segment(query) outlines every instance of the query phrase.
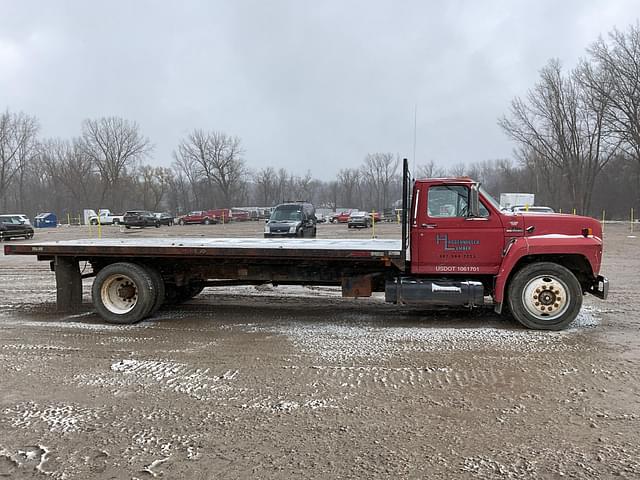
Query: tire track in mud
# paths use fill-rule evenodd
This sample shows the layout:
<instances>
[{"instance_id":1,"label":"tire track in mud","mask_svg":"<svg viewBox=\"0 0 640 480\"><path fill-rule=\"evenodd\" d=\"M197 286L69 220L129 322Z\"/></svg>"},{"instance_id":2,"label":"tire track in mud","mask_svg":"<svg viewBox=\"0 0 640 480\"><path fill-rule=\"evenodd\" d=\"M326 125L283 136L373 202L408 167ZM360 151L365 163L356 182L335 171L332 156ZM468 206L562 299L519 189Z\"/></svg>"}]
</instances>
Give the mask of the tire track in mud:
<instances>
[{"instance_id":1,"label":"tire track in mud","mask_svg":"<svg viewBox=\"0 0 640 480\"><path fill-rule=\"evenodd\" d=\"M217 375L211 373L211 368L198 368L186 364L168 361L124 359L111 364L110 373L78 374L72 378L72 382L84 386L126 388L132 386L138 390L156 389L186 395L197 400L206 401L228 401L244 390L233 386L233 382L238 374L238 370L227 370Z\"/></svg>"}]
</instances>

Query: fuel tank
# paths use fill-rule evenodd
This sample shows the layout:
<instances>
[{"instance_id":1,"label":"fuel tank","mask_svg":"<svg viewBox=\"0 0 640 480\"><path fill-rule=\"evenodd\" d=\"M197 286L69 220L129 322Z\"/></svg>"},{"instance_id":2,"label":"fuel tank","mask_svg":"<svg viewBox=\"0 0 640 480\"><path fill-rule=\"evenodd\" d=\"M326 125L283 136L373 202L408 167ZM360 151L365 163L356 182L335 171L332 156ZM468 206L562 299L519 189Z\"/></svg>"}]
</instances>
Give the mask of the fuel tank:
<instances>
[{"instance_id":1,"label":"fuel tank","mask_svg":"<svg viewBox=\"0 0 640 480\"><path fill-rule=\"evenodd\" d=\"M484 289L481 282L469 280L455 280L421 279L410 277L400 277L392 280L388 280L385 285L385 301L391 303L424 306L463 306L472 307L484 304Z\"/></svg>"}]
</instances>

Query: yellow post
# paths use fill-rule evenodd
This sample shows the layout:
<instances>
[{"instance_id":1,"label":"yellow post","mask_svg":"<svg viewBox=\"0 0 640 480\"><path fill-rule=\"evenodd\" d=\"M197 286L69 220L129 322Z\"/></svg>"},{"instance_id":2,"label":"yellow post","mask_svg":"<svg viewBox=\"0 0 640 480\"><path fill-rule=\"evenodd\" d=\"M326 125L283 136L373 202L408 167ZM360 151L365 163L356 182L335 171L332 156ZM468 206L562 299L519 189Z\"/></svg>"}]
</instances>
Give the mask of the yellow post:
<instances>
[{"instance_id":1,"label":"yellow post","mask_svg":"<svg viewBox=\"0 0 640 480\"><path fill-rule=\"evenodd\" d=\"M101 238L102 233L101 228L100 214L98 212L97 219L97 224L98 238Z\"/></svg>"},{"instance_id":2,"label":"yellow post","mask_svg":"<svg viewBox=\"0 0 640 480\"><path fill-rule=\"evenodd\" d=\"M225 212L223 208L222 213L222 225L226 224L225 223Z\"/></svg>"},{"instance_id":3,"label":"yellow post","mask_svg":"<svg viewBox=\"0 0 640 480\"><path fill-rule=\"evenodd\" d=\"M576 208L573 208L573 215L576 215Z\"/></svg>"},{"instance_id":4,"label":"yellow post","mask_svg":"<svg viewBox=\"0 0 640 480\"><path fill-rule=\"evenodd\" d=\"M562 214L562 208L559 208L559 213Z\"/></svg>"},{"instance_id":5,"label":"yellow post","mask_svg":"<svg viewBox=\"0 0 640 480\"><path fill-rule=\"evenodd\" d=\"M71 226L70 218L70 214L68 213L67 215L68 225Z\"/></svg>"},{"instance_id":6,"label":"yellow post","mask_svg":"<svg viewBox=\"0 0 640 480\"><path fill-rule=\"evenodd\" d=\"M529 204L525 204L525 212L528 212L529 210Z\"/></svg>"},{"instance_id":7,"label":"yellow post","mask_svg":"<svg viewBox=\"0 0 640 480\"><path fill-rule=\"evenodd\" d=\"M630 216L630 231L632 234L634 230L633 226L634 216L634 210L632 206Z\"/></svg>"},{"instance_id":8,"label":"yellow post","mask_svg":"<svg viewBox=\"0 0 640 480\"><path fill-rule=\"evenodd\" d=\"M375 210L372 210L372 238L375 238Z\"/></svg>"},{"instance_id":9,"label":"yellow post","mask_svg":"<svg viewBox=\"0 0 640 480\"><path fill-rule=\"evenodd\" d=\"M602 231L604 234L605 226L605 211L603 208L602 215Z\"/></svg>"}]
</instances>

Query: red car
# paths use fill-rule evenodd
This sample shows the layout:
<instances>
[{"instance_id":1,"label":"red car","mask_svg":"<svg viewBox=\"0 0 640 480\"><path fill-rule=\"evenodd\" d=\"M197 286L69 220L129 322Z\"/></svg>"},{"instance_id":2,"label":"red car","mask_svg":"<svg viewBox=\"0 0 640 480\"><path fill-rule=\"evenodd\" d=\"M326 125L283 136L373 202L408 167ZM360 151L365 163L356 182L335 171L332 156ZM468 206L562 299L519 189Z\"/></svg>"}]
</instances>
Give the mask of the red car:
<instances>
[{"instance_id":1,"label":"red car","mask_svg":"<svg viewBox=\"0 0 640 480\"><path fill-rule=\"evenodd\" d=\"M214 210L208 210L206 211L193 211L183 216L179 217L177 221L179 225L192 224L204 224L206 225L218 223L218 216L216 215Z\"/></svg>"},{"instance_id":2,"label":"red car","mask_svg":"<svg viewBox=\"0 0 640 480\"><path fill-rule=\"evenodd\" d=\"M349 209L333 215L331 219L331 223L347 223L351 214L352 213L358 211L357 209Z\"/></svg>"},{"instance_id":3,"label":"red car","mask_svg":"<svg viewBox=\"0 0 640 480\"><path fill-rule=\"evenodd\" d=\"M251 216L249 212L248 211L240 210L235 210L235 209L230 213L232 214L232 218L234 222L248 221L251 220Z\"/></svg>"}]
</instances>

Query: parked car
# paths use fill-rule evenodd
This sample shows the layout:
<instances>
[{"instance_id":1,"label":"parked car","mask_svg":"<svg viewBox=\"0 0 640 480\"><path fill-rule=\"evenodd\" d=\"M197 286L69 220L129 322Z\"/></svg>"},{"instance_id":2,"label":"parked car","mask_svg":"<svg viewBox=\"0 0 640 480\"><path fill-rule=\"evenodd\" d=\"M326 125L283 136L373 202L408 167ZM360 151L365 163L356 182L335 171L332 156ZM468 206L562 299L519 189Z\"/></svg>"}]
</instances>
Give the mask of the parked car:
<instances>
[{"instance_id":1,"label":"parked car","mask_svg":"<svg viewBox=\"0 0 640 480\"><path fill-rule=\"evenodd\" d=\"M179 217L177 221L179 225L194 224L204 224L206 225L218 223L218 218L213 210L209 210L205 211L193 211L183 216Z\"/></svg>"},{"instance_id":2,"label":"parked car","mask_svg":"<svg viewBox=\"0 0 640 480\"><path fill-rule=\"evenodd\" d=\"M97 216L93 210L89 210L89 223L92 225L96 225L99 223L102 225L118 225L123 222L123 215L116 214L112 213L109 209L100 209Z\"/></svg>"},{"instance_id":3,"label":"parked car","mask_svg":"<svg viewBox=\"0 0 640 480\"><path fill-rule=\"evenodd\" d=\"M293 202L278 205L273 211L264 228L264 238L277 237L316 237L316 225L315 208L311 203L305 202Z\"/></svg>"},{"instance_id":4,"label":"parked car","mask_svg":"<svg viewBox=\"0 0 640 480\"><path fill-rule=\"evenodd\" d=\"M331 219L331 223L347 223L351 214L352 213L358 211L357 209L349 209L337 213L333 215Z\"/></svg>"},{"instance_id":5,"label":"parked car","mask_svg":"<svg viewBox=\"0 0 640 480\"><path fill-rule=\"evenodd\" d=\"M19 215L0 215L0 240L8 240L12 238L21 237L28 239L32 238L34 235L34 230L32 226L24 221Z\"/></svg>"},{"instance_id":6,"label":"parked car","mask_svg":"<svg viewBox=\"0 0 640 480\"><path fill-rule=\"evenodd\" d=\"M243 210L239 209L232 209L231 213L232 217L231 217L234 222L239 222L248 221L252 219L250 212L248 211Z\"/></svg>"},{"instance_id":7,"label":"parked car","mask_svg":"<svg viewBox=\"0 0 640 480\"><path fill-rule=\"evenodd\" d=\"M511 206L511 211L515 213L554 213L554 211L551 207L541 206Z\"/></svg>"},{"instance_id":8,"label":"parked car","mask_svg":"<svg viewBox=\"0 0 640 480\"><path fill-rule=\"evenodd\" d=\"M154 216L159 220L160 224L160 225L164 225L171 226L174 224L174 216L168 213L164 212L162 213L154 213Z\"/></svg>"},{"instance_id":9,"label":"parked car","mask_svg":"<svg viewBox=\"0 0 640 480\"><path fill-rule=\"evenodd\" d=\"M128 229L135 226L143 228L147 226L153 226L157 228L160 226L160 221L152 212L139 210L132 210L126 212L123 218L123 222L126 228Z\"/></svg>"},{"instance_id":10,"label":"parked car","mask_svg":"<svg viewBox=\"0 0 640 480\"><path fill-rule=\"evenodd\" d=\"M226 208L216 208L218 209L213 209L206 211L217 219L217 223L228 223L232 221L234 213L230 209Z\"/></svg>"},{"instance_id":11,"label":"parked car","mask_svg":"<svg viewBox=\"0 0 640 480\"><path fill-rule=\"evenodd\" d=\"M27 215L23 214L16 214L10 213L12 214L3 214L3 216L7 216L16 217L21 221L27 225L29 225L33 226L30 220Z\"/></svg>"},{"instance_id":12,"label":"parked car","mask_svg":"<svg viewBox=\"0 0 640 480\"><path fill-rule=\"evenodd\" d=\"M358 211L352 213L349 217L347 224L349 228L366 228L371 227L372 223L372 219L371 215L367 212Z\"/></svg>"}]
</instances>

